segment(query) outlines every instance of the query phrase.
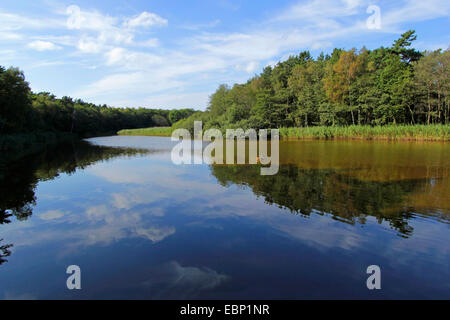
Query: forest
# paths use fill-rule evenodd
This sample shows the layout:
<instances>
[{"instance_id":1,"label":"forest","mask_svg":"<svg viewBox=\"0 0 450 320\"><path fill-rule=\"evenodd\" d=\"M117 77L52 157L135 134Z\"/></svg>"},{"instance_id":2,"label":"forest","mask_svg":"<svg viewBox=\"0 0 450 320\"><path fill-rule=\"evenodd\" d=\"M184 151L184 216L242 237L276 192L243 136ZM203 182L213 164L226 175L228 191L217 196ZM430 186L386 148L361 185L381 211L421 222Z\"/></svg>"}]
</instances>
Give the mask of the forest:
<instances>
[{"instance_id":1,"label":"forest","mask_svg":"<svg viewBox=\"0 0 450 320\"><path fill-rule=\"evenodd\" d=\"M348 50L334 49L331 54L321 54L315 59L307 50L273 66L267 66L260 74L253 77L244 84L236 84L232 86L221 85L210 98L210 103L206 112L197 112L190 117L175 124L176 128L192 128L194 120L202 120L205 128L303 128L317 126L335 127L361 125L375 126L396 125L444 125L446 131L450 120L450 50L441 50L421 52L411 47L417 37L414 30L406 32L388 48L381 47L372 51L365 48Z\"/></svg>"},{"instance_id":2,"label":"forest","mask_svg":"<svg viewBox=\"0 0 450 320\"><path fill-rule=\"evenodd\" d=\"M16 134L38 132L49 132L72 133L82 137L90 136L99 134L114 133L122 129L129 129L147 127L161 127L168 126L194 113L194 109L170 110L139 108L115 108L104 105L98 105L67 97L57 98L52 94L46 92L36 93L32 92L23 72L16 68L6 69L0 65L0 135Z\"/></svg>"},{"instance_id":3,"label":"forest","mask_svg":"<svg viewBox=\"0 0 450 320\"><path fill-rule=\"evenodd\" d=\"M68 97L57 98L49 93L32 93L23 72L16 68L6 69L0 66L0 136L40 132L69 133L83 137L109 133L114 134L121 130L154 127L162 128L153 132L169 132L175 128L193 129L193 121L203 120L203 128L252 128L256 129L271 128L281 128L284 133L295 136L305 135L294 130L298 128L341 128L358 125L366 127L401 125L421 125L420 131L438 131L437 137L448 136L450 117L450 50L442 50L419 52L411 46L417 38L414 30L406 32L388 48L350 50L334 49L331 54L322 54L314 58L308 51L304 51L272 66L267 67L244 84L222 85L210 96L210 103L205 112L192 109L168 110L141 108L115 108L104 105L97 105ZM317 132L311 131L314 137Z\"/></svg>"}]
</instances>

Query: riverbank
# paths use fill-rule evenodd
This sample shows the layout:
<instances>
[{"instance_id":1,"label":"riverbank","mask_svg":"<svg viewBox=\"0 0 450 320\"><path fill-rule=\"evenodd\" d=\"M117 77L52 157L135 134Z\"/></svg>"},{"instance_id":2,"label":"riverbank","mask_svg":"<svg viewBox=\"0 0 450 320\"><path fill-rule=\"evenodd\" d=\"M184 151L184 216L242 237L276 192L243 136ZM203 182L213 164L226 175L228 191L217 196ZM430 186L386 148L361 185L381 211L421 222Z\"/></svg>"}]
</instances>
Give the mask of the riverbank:
<instances>
[{"instance_id":1,"label":"riverbank","mask_svg":"<svg viewBox=\"0 0 450 320\"><path fill-rule=\"evenodd\" d=\"M149 128L136 129L122 130L116 133L119 135L130 136L154 136L169 137L172 135L172 131L173 131L172 127L153 127Z\"/></svg>"},{"instance_id":2,"label":"riverbank","mask_svg":"<svg viewBox=\"0 0 450 320\"><path fill-rule=\"evenodd\" d=\"M301 128L280 128L280 137L284 139L348 139L371 140L404 140L427 141L450 141L450 125L399 125L373 126L359 126L334 127L326 127L322 126ZM171 135L173 129L170 127L159 127L155 128L148 128L118 131L118 135L145 136L162 136L166 137Z\"/></svg>"},{"instance_id":3,"label":"riverbank","mask_svg":"<svg viewBox=\"0 0 450 320\"><path fill-rule=\"evenodd\" d=\"M63 142L69 141L74 139L78 139L77 135L69 133L41 132L35 132L33 133L12 134L6 135L0 135L0 144L1 160L3 163L11 161L22 157L39 151L48 146L57 144Z\"/></svg>"}]
</instances>

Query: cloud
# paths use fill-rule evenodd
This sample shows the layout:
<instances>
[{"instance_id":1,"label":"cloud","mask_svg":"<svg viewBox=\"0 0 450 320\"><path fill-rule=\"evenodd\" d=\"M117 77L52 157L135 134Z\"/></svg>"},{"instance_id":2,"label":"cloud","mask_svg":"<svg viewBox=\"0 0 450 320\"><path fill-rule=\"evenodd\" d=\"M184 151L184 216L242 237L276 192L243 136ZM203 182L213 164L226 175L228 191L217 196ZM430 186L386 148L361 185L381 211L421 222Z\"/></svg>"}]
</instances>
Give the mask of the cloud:
<instances>
[{"instance_id":1,"label":"cloud","mask_svg":"<svg viewBox=\"0 0 450 320\"><path fill-rule=\"evenodd\" d=\"M121 105L122 101L125 103L135 95L142 94L144 91L147 96L157 92L179 87L180 83L175 80L169 81L163 77L159 78L150 76L145 71L141 71L137 72L127 72L119 73L107 76L98 81L90 84L81 90L75 93L75 96L87 97L92 100L99 101L107 101L104 103L110 103L113 105Z\"/></svg>"},{"instance_id":2,"label":"cloud","mask_svg":"<svg viewBox=\"0 0 450 320\"><path fill-rule=\"evenodd\" d=\"M129 69L142 69L142 67L152 67L156 65L160 65L164 60L163 58L154 54L141 52L131 51L127 49L119 47L117 47L105 53L107 59L106 62L107 65L116 65L119 67Z\"/></svg>"},{"instance_id":3,"label":"cloud","mask_svg":"<svg viewBox=\"0 0 450 320\"><path fill-rule=\"evenodd\" d=\"M67 8L66 13L68 15L67 22L67 29L83 30L81 29L89 30L93 30L102 32L110 29L114 29L119 19L102 14L96 11L82 11L77 5L72 5Z\"/></svg>"},{"instance_id":4,"label":"cloud","mask_svg":"<svg viewBox=\"0 0 450 320\"><path fill-rule=\"evenodd\" d=\"M231 31L212 32L217 29L203 30L215 27L222 23L218 19L191 25L183 22L178 26L156 13L145 11L129 16L113 16L97 10L89 10L72 5L57 13L57 18L49 17L41 19L0 11L0 39L12 42L22 42L34 50L55 50L70 46L73 50L59 50L59 60L70 60L70 64L96 65L96 69L90 73L89 80L79 81L72 91L63 93L97 103L133 107L156 103L168 108L182 106L206 107L208 101L207 97L221 83L228 83L246 80L250 74L257 73L261 67L280 60L288 53L296 54L302 50L325 50L344 41L347 45L353 39L380 33L403 33L404 25L448 16L450 12L450 2L443 0L431 0L427 2L416 0L404 0L393 3L382 1L375 3L381 7L382 29L374 31L367 28L366 21L369 16L365 10L374 1L366 0L307 0L295 2L291 6L272 11L267 19L237 26ZM162 32L161 27L188 29L193 32L170 33L172 37L163 37L155 33ZM218 5L228 7L233 4L229 1L223 1Z\"/></svg>"},{"instance_id":5,"label":"cloud","mask_svg":"<svg viewBox=\"0 0 450 320\"><path fill-rule=\"evenodd\" d=\"M38 40L30 43L28 45L29 48L39 51L50 51L59 50L62 48L49 41L44 41Z\"/></svg>"},{"instance_id":6,"label":"cloud","mask_svg":"<svg viewBox=\"0 0 450 320\"><path fill-rule=\"evenodd\" d=\"M67 17L66 25L69 30L77 30L83 33L78 47L81 51L95 53L100 52L102 48L107 49L112 45L122 44L133 45L135 34L137 28L147 28L153 26L166 26L168 21L154 13L150 13L145 11L135 17L129 18L122 18L112 17L108 15L104 15L97 11L83 11L77 5L72 5L67 8L66 13ZM148 45L155 45L157 39L150 39L141 44ZM96 43L95 50L91 49ZM87 46L88 50L85 49Z\"/></svg>"},{"instance_id":7,"label":"cloud","mask_svg":"<svg viewBox=\"0 0 450 320\"><path fill-rule=\"evenodd\" d=\"M195 297L203 291L213 289L232 279L227 275L219 273L216 271L207 267L185 267L176 261L172 261L163 265L158 268L153 268L151 273L152 275L150 279L142 283L142 285L150 289L149 291L156 297L153 298L177 298L190 299Z\"/></svg>"},{"instance_id":8,"label":"cloud","mask_svg":"<svg viewBox=\"0 0 450 320\"><path fill-rule=\"evenodd\" d=\"M129 28L147 27L158 26L166 26L168 25L168 21L154 13L150 13L145 11L139 15L126 21L124 25Z\"/></svg>"},{"instance_id":9,"label":"cloud","mask_svg":"<svg viewBox=\"0 0 450 320\"><path fill-rule=\"evenodd\" d=\"M91 207L86 210L86 213L89 219L89 220L94 221L106 220L111 214L111 212L106 205L98 205L100 206L95 206Z\"/></svg>"},{"instance_id":10,"label":"cloud","mask_svg":"<svg viewBox=\"0 0 450 320\"><path fill-rule=\"evenodd\" d=\"M44 213L39 216L42 220L46 220L46 221L58 219L64 216L66 214L60 210L51 210Z\"/></svg>"},{"instance_id":11,"label":"cloud","mask_svg":"<svg viewBox=\"0 0 450 320\"><path fill-rule=\"evenodd\" d=\"M159 46L160 44L159 39L155 38L151 38L144 41L142 41L136 44L138 46L142 47L155 48Z\"/></svg>"},{"instance_id":12,"label":"cloud","mask_svg":"<svg viewBox=\"0 0 450 320\"><path fill-rule=\"evenodd\" d=\"M255 61L252 61L248 63L245 67L246 68L244 68L247 73L252 73L259 69L259 63Z\"/></svg>"},{"instance_id":13,"label":"cloud","mask_svg":"<svg viewBox=\"0 0 450 320\"><path fill-rule=\"evenodd\" d=\"M398 28L400 24L408 22L418 22L444 17L448 17L450 14L450 1L436 0L423 1L417 0L406 0L402 6L389 10L382 10L382 24L383 28Z\"/></svg>"},{"instance_id":14,"label":"cloud","mask_svg":"<svg viewBox=\"0 0 450 320\"><path fill-rule=\"evenodd\" d=\"M0 30L0 39L5 40L18 40L23 38L21 34L13 32L9 32L3 31Z\"/></svg>"},{"instance_id":15,"label":"cloud","mask_svg":"<svg viewBox=\"0 0 450 320\"><path fill-rule=\"evenodd\" d=\"M150 228L136 228L135 233L136 231L136 235L142 237L146 238L154 243L160 242L161 241L167 237L171 235L175 234L176 230L174 227L162 227L158 228L152 227Z\"/></svg>"},{"instance_id":16,"label":"cloud","mask_svg":"<svg viewBox=\"0 0 450 320\"><path fill-rule=\"evenodd\" d=\"M46 18L48 19L37 18L4 12L0 10L0 31L14 31L30 29L34 30L39 29L52 29L61 28L64 24L64 20L60 19Z\"/></svg>"}]
</instances>

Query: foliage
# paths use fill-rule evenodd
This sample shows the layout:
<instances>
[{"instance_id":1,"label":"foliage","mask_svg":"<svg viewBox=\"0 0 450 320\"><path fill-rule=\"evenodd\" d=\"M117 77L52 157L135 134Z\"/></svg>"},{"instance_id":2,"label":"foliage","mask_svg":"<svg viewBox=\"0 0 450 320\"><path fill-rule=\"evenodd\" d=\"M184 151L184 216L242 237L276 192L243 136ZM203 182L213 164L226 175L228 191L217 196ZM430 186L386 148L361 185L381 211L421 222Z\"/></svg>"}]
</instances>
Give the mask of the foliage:
<instances>
[{"instance_id":1,"label":"foliage","mask_svg":"<svg viewBox=\"0 0 450 320\"><path fill-rule=\"evenodd\" d=\"M169 116L169 120L171 124L173 124L183 119L187 118L194 113L195 113L195 110L191 109L177 109L179 110L174 110L170 111Z\"/></svg>"},{"instance_id":2,"label":"foliage","mask_svg":"<svg viewBox=\"0 0 450 320\"><path fill-rule=\"evenodd\" d=\"M449 81L450 51L420 52L410 47L416 38L415 32L411 30L402 35L390 48L351 50L336 49L329 55L322 54L313 59L308 52L303 52L271 67L266 67L261 74L254 77L245 84L221 85L211 97L208 109L201 115L196 113L195 118L208 120L204 127L231 128L237 127L258 129L264 128L365 125L369 126L411 124L450 124ZM192 121L178 123L177 128L186 125L189 130L192 126ZM434 127L431 131L443 129L448 131L448 127ZM321 128L317 132L325 130Z\"/></svg>"},{"instance_id":3,"label":"foliage","mask_svg":"<svg viewBox=\"0 0 450 320\"><path fill-rule=\"evenodd\" d=\"M195 111L191 109L175 110L171 111L167 110L140 108L114 108L103 105L97 105L68 97L57 98L48 92L32 93L23 73L15 68L6 69L0 66L0 134L4 137L12 134L16 140L18 134L28 134L31 140L34 133L41 132L73 133L82 136L88 136L107 133L114 133L122 129L129 129L151 127L166 127L179 120L189 116Z\"/></svg>"},{"instance_id":4,"label":"foliage","mask_svg":"<svg viewBox=\"0 0 450 320\"><path fill-rule=\"evenodd\" d=\"M120 130L128 129L162 127L184 128L193 131L194 121L202 120L204 129L215 128L223 130L229 128L284 128L321 127L312 131L321 136L334 131L323 127L344 127L358 125L374 126L371 132L379 130L377 126L410 124L442 125L450 123L450 51L420 52L410 47L417 37L411 29L402 35L390 48L351 50L334 49L331 54L322 54L314 58L306 51L264 69L262 73L250 79L244 84L222 85L211 95L209 106L205 112L197 112L192 109L171 110L116 108L88 103L68 97L58 99L50 93L31 93L23 73L17 69L0 67L0 135L40 132L63 132L86 136L102 133L114 133ZM441 130L447 131L449 126L432 126L433 138L442 136ZM167 134L167 130L146 129L145 134ZM303 135L303 131L294 131L294 136ZM422 132L422 126L414 132ZM341 130L345 132L352 129L345 128Z\"/></svg>"}]
</instances>

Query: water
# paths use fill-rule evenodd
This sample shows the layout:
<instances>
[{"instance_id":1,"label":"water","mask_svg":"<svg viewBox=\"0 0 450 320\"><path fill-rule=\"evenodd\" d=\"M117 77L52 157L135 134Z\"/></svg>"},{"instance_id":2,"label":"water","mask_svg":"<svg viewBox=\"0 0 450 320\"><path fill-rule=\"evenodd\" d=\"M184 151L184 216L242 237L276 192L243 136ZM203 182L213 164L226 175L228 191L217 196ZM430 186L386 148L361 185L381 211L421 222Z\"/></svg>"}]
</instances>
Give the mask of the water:
<instances>
[{"instance_id":1,"label":"water","mask_svg":"<svg viewBox=\"0 0 450 320\"><path fill-rule=\"evenodd\" d=\"M317 141L282 142L280 146L281 166L277 176L260 176L258 166L173 165L170 159L172 143L168 138L144 137L107 137L91 139L87 142L58 146L36 155L28 156L1 169L0 177L0 299L210 299L411 298L450 299L450 232L450 145L435 143L336 142ZM69 291L66 287L66 267L78 264L82 271L82 291ZM369 291L366 286L367 268L370 264L381 266L382 291Z\"/></svg>"}]
</instances>

